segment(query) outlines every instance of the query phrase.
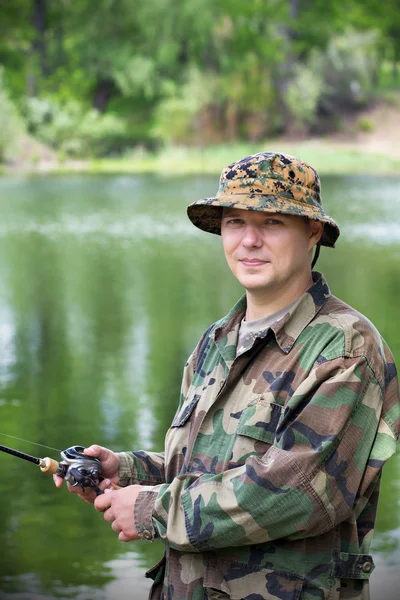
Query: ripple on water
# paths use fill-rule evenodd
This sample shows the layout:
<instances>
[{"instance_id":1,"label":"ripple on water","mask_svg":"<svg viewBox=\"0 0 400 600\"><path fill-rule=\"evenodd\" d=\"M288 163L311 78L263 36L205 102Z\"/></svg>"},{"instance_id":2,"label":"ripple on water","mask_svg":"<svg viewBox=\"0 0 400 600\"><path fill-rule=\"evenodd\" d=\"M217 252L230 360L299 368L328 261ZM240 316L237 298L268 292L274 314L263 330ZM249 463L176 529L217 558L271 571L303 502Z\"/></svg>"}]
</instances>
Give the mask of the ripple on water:
<instances>
[{"instance_id":1,"label":"ripple on water","mask_svg":"<svg viewBox=\"0 0 400 600\"><path fill-rule=\"evenodd\" d=\"M201 231L192 225L188 220L180 219L156 219L150 215L142 214L122 220L113 220L113 215L100 213L79 217L68 216L56 221L40 222L34 220L10 223L4 222L0 224L0 236L36 233L52 239L56 239L66 236L74 236L79 237L99 235L115 238L132 238L139 239L166 238L176 238L177 236L192 237L200 235ZM375 223L358 223L341 226L341 233L344 239L351 241L361 239L368 239L382 245L391 245L400 243L400 222L379 222Z\"/></svg>"},{"instance_id":2,"label":"ripple on water","mask_svg":"<svg viewBox=\"0 0 400 600\"><path fill-rule=\"evenodd\" d=\"M361 238L370 240L383 245L389 245L398 244L400 241L400 223L393 222L391 223L381 222L383 223L361 223L342 227L342 233L344 237L350 240L360 239Z\"/></svg>"}]
</instances>

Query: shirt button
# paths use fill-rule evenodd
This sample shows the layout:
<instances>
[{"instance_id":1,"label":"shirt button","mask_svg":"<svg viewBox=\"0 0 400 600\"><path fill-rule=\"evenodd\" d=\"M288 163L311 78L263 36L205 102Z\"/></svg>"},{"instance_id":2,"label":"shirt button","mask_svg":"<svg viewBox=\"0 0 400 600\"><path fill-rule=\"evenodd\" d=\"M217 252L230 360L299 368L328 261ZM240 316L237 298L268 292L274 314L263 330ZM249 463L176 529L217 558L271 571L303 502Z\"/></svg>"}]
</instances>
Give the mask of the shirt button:
<instances>
[{"instance_id":1,"label":"shirt button","mask_svg":"<svg viewBox=\"0 0 400 600\"><path fill-rule=\"evenodd\" d=\"M141 537L146 540L152 540L153 538L153 536L151 532L147 530L144 530L142 533Z\"/></svg>"},{"instance_id":2,"label":"shirt button","mask_svg":"<svg viewBox=\"0 0 400 600\"><path fill-rule=\"evenodd\" d=\"M366 561L361 567L361 568L364 573L367 573L371 572L373 566L371 562L370 561Z\"/></svg>"}]
</instances>

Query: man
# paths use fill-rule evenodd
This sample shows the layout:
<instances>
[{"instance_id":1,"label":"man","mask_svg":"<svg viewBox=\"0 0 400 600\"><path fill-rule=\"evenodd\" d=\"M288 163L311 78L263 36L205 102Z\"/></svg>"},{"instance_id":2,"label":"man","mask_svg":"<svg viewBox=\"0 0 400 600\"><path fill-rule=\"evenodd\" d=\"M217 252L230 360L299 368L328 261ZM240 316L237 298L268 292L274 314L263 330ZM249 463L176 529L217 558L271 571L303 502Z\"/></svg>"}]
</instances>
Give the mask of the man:
<instances>
[{"instance_id":1,"label":"man","mask_svg":"<svg viewBox=\"0 0 400 600\"><path fill-rule=\"evenodd\" d=\"M311 167L291 156L266 152L244 158L223 170L217 195L194 203L187 208L190 220L201 229L221 235L228 266L247 292L228 314L205 332L185 366L179 409L167 434L164 453L133 452L117 454L95 445L85 452L100 459L107 479L101 484L106 493L96 498L91 490L79 495L102 511L121 541L158 538L165 544L165 558L149 573L154 582L150 597L177 600L196 599L299 600L368 599L368 579L374 567L369 551L374 527L382 466L395 451L400 425L400 405L396 370L391 353L370 321L331 294L321 274L311 271L312 253L316 261L320 245L333 247L340 233L337 224L321 208L319 177ZM111 491L110 484L124 486Z\"/></svg>"}]
</instances>

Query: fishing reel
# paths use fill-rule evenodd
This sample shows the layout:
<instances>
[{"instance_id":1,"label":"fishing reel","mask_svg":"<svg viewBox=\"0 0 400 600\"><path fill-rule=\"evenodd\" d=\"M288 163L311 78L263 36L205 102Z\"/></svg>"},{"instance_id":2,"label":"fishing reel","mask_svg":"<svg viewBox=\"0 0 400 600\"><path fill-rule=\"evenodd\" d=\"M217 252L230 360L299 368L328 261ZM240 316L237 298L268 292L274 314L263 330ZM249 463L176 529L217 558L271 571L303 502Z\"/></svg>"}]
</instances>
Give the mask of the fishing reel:
<instances>
[{"instance_id":1,"label":"fishing reel","mask_svg":"<svg viewBox=\"0 0 400 600\"><path fill-rule=\"evenodd\" d=\"M66 480L72 487L81 486L83 493L87 487L94 489L96 496L105 493L98 486L103 479L101 462L97 458L84 455L84 446L72 446L61 452L62 463L50 457L40 458L15 450L6 446L0 445L0 451L10 454L22 459L26 460L39 466L41 471L45 473L58 475ZM119 489L117 485L112 484L113 489Z\"/></svg>"},{"instance_id":2,"label":"fishing reel","mask_svg":"<svg viewBox=\"0 0 400 600\"><path fill-rule=\"evenodd\" d=\"M81 486L83 493L87 487L94 489L97 495L104 492L99 489L98 485L102 479L102 467L101 463L97 458L88 456L83 453L85 447L78 446L72 446L61 452L61 457L63 462L59 463L59 470L58 474L62 477L73 487Z\"/></svg>"}]
</instances>

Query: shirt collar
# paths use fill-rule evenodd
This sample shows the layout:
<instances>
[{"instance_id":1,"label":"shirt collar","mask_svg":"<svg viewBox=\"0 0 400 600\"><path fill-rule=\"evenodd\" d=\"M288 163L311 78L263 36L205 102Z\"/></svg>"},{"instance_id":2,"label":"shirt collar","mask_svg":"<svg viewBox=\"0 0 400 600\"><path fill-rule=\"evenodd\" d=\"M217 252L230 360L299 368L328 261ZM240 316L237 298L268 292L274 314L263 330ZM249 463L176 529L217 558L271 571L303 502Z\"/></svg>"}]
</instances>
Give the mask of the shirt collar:
<instances>
[{"instance_id":1,"label":"shirt collar","mask_svg":"<svg viewBox=\"0 0 400 600\"><path fill-rule=\"evenodd\" d=\"M274 323L271 327L279 346L283 352L288 353L305 327L313 320L331 295L329 288L322 274L317 271L312 272L313 284L290 308L285 316ZM217 343L229 334L237 336L239 325L245 314L246 310L246 295L244 294L238 301L227 315L216 323L211 335Z\"/></svg>"}]
</instances>

